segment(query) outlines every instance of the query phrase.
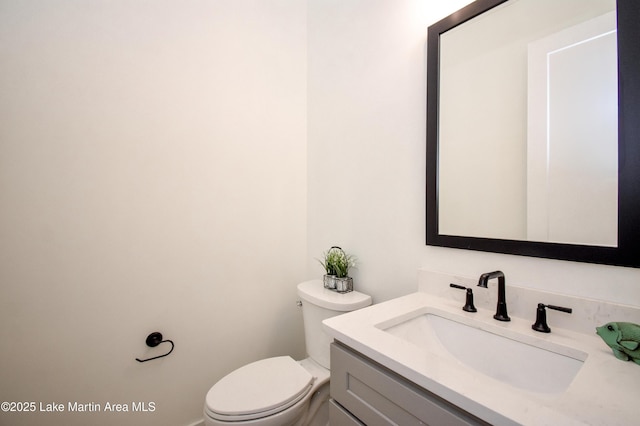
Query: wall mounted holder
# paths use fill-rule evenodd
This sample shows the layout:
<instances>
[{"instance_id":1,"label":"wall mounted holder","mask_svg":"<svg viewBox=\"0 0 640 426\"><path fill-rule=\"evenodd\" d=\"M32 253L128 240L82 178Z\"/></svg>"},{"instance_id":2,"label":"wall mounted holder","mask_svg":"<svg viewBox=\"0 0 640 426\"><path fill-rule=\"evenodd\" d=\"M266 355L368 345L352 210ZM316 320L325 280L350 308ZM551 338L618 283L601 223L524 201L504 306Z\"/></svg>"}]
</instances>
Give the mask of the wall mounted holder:
<instances>
[{"instance_id":1,"label":"wall mounted holder","mask_svg":"<svg viewBox=\"0 0 640 426\"><path fill-rule=\"evenodd\" d=\"M163 340L163 335L159 332L153 332L147 336L146 341L146 345L150 347L155 347L162 343L167 342L171 344L171 349L165 354L143 360L136 357L136 361L141 362L141 363L160 358L165 357L171 353L174 349L174 345L173 341L169 340Z\"/></svg>"}]
</instances>

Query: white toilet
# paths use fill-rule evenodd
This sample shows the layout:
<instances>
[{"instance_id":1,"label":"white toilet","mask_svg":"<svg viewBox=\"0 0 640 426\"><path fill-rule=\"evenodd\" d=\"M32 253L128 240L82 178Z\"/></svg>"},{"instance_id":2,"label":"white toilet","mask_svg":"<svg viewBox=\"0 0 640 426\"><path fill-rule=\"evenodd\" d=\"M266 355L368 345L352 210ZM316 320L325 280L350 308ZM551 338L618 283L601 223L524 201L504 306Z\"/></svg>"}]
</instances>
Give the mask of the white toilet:
<instances>
[{"instance_id":1,"label":"white toilet","mask_svg":"<svg viewBox=\"0 0 640 426\"><path fill-rule=\"evenodd\" d=\"M347 312L362 308L371 304L371 297L355 291L342 294L325 289L321 280L314 280L298 284L298 294L302 302L306 347L309 357L301 361L295 361L289 355L260 360L242 367L230 373L215 384L207 394L204 409L204 421L206 426L221 425L257 425L261 426L318 425L326 426L328 422L329 373L329 348L331 340L322 329L322 320Z\"/></svg>"}]
</instances>

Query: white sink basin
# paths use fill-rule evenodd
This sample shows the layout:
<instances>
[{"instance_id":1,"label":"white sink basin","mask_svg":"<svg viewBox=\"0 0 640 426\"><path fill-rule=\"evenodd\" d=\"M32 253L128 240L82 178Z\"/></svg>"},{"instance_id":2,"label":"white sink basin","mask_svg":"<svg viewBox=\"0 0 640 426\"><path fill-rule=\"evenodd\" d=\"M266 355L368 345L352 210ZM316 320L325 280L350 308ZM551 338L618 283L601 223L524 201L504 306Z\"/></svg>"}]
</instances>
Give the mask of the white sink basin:
<instances>
[{"instance_id":1,"label":"white sink basin","mask_svg":"<svg viewBox=\"0 0 640 426\"><path fill-rule=\"evenodd\" d=\"M476 322L463 317L453 319L448 313L434 311L423 313L388 327L382 325L378 327L389 333L422 348L445 357L453 358L474 370L507 384L526 390L543 393L560 393L567 389L579 371L587 357L586 353L521 334L512 332L505 328Z\"/></svg>"}]
</instances>

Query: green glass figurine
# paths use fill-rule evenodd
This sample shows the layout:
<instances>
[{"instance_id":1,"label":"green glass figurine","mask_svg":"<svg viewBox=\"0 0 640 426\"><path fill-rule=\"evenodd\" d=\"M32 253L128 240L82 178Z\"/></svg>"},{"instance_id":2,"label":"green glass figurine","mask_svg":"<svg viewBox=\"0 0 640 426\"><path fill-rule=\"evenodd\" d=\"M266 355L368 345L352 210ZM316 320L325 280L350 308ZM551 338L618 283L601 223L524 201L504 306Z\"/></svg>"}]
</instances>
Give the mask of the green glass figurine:
<instances>
[{"instance_id":1,"label":"green glass figurine","mask_svg":"<svg viewBox=\"0 0 640 426\"><path fill-rule=\"evenodd\" d=\"M640 365L640 325L626 322L612 322L596 328L596 332L613 351L616 358L626 361L631 360Z\"/></svg>"}]
</instances>

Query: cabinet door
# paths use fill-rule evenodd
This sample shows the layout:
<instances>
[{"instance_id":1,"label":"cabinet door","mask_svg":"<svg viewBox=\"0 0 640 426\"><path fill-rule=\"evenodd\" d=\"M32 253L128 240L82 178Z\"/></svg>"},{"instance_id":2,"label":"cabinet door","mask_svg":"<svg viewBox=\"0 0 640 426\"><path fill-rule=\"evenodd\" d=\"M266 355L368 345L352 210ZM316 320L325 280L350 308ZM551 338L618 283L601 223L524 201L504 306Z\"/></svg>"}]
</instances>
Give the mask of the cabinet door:
<instances>
[{"instance_id":1,"label":"cabinet door","mask_svg":"<svg viewBox=\"0 0 640 426\"><path fill-rule=\"evenodd\" d=\"M331 368L330 391L332 397L341 405L366 425L435 425L439 426L480 425L486 424L463 410L390 371L343 345L334 343L331 347Z\"/></svg>"}]
</instances>

